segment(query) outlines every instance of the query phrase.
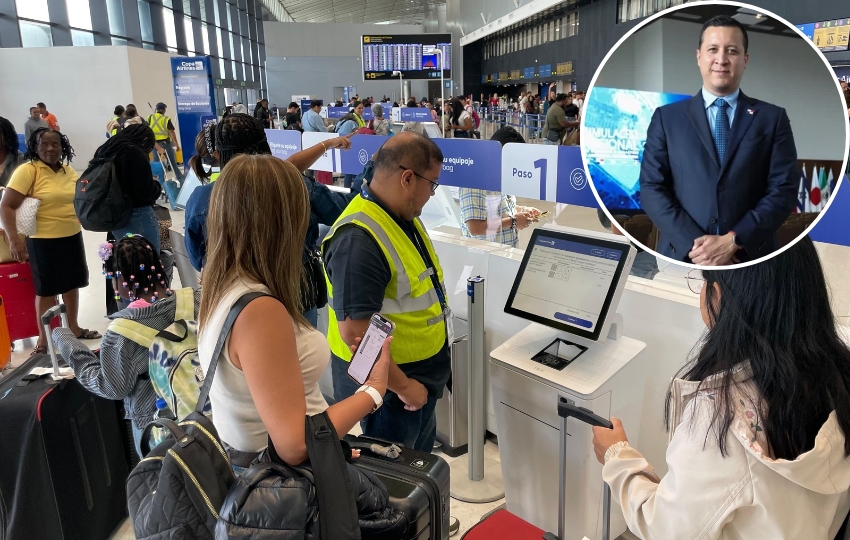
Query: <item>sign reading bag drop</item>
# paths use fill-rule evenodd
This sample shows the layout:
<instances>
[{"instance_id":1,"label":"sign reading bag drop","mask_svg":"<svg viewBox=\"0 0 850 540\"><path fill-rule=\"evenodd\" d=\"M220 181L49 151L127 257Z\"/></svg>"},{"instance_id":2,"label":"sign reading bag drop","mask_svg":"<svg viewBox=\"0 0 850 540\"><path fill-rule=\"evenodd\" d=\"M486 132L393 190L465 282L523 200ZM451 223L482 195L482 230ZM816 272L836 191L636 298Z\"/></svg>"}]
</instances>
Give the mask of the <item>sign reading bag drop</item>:
<instances>
[{"instance_id":1,"label":"sign reading bag drop","mask_svg":"<svg viewBox=\"0 0 850 540\"><path fill-rule=\"evenodd\" d=\"M171 62L173 81L173 87L176 105L176 115L181 139L180 144L184 151L184 163L188 163L189 159L195 155L195 138L206 123L215 120L217 116L209 57L172 57Z\"/></svg>"}]
</instances>

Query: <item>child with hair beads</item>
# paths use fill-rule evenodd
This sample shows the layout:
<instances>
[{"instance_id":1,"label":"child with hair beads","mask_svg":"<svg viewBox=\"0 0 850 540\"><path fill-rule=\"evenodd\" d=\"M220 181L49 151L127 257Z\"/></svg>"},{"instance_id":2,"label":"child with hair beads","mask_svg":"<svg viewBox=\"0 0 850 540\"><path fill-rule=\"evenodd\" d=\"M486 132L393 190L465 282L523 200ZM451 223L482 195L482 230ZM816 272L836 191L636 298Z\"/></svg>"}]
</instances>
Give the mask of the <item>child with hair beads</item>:
<instances>
[{"instance_id":1,"label":"child with hair beads","mask_svg":"<svg viewBox=\"0 0 850 540\"><path fill-rule=\"evenodd\" d=\"M89 391L104 398L124 401L127 419L131 419L136 450L141 458L140 443L142 433L146 425L154 419L156 396L148 376L149 354L148 349L112 331L107 331L103 338L99 355L91 351L66 328L56 328L52 335L58 351L73 369L79 382ZM99 245L98 253L103 262L103 276L112 282L117 300L125 305L124 309L110 316L111 320L128 319L160 331L170 326L174 321L177 309L177 295L190 295L193 300L195 318L197 318L200 302L200 291L172 291L158 255L149 241L140 235L128 235L113 242L109 242Z\"/></svg>"}]
</instances>

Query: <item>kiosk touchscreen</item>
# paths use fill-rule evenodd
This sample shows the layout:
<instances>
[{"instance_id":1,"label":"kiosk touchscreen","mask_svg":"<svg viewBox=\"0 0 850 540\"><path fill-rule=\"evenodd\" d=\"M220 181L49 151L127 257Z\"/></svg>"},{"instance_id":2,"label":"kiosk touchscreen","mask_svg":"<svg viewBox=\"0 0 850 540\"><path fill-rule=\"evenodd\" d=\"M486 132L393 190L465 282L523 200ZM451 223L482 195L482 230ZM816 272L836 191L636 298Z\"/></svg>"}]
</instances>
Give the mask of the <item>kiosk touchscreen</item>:
<instances>
[{"instance_id":1,"label":"kiosk touchscreen","mask_svg":"<svg viewBox=\"0 0 850 540\"><path fill-rule=\"evenodd\" d=\"M180 190L174 202L175 207L184 210L189 199L194 190L201 185L200 180L193 170L189 169L185 176Z\"/></svg>"},{"instance_id":2,"label":"kiosk touchscreen","mask_svg":"<svg viewBox=\"0 0 850 540\"><path fill-rule=\"evenodd\" d=\"M604 237L589 236L585 230L578 233L565 228L559 230L545 228L534 230L505 307L507 313L595 342L608 338L609 312L615 311L635 255L635 250L624 237L623 242L612 239L611 235ZM562 370L587 351L588 346L556 337L546 348L532 356L532 360L557 370Z\"/></svg>"},{"instance_id":3,"label":"kiosk touchscreen","mask_svg":"<svg viewBox=\"0 0 850 540\"><path fill-rule=\"evenodd\" d=\"M594 456L591 428L571 420L568 425L568 441L565 448L561 446L557 405L563 398L602 417L619 417L632 433L639 433L645 385L645 344L623 334L622 317L616 313L636 252L625 237L553 226L534 230L505 305L505 312L532 322L490 353L490 384L499 442L507 510L544 530L558 530L561 511L567 525L564 540L601 537L602 509L601 468ZM569 485L564 508L558 506L559 482L552 472L558 470L560 461L565 459ZM619 536L626 528L622 515L613 512L610 538Z\"/></svg>"}]
</instances>

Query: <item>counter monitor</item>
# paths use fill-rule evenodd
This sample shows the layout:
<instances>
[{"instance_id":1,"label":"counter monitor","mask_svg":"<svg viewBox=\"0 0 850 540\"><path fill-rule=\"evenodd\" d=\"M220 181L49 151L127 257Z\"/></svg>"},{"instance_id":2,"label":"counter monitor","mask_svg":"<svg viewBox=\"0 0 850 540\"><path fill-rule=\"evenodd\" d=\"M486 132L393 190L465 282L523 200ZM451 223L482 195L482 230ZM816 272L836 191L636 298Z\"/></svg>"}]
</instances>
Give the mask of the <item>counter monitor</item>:
<instances>
[{"instance_id":1,"label":"counter monitor","mask_svg":"<svg viewBox=\"0 0 850 540\"><path fill-rule=\"evenodd\" d=\"M612 304L617 302L627 276L634 255L629 243L548 229L537 229L533 233L505 307L505 312L575 335L595 341L599 339ZM581 351L575 350L572 357L576 357Z\"/></svg>"}]
</instances>

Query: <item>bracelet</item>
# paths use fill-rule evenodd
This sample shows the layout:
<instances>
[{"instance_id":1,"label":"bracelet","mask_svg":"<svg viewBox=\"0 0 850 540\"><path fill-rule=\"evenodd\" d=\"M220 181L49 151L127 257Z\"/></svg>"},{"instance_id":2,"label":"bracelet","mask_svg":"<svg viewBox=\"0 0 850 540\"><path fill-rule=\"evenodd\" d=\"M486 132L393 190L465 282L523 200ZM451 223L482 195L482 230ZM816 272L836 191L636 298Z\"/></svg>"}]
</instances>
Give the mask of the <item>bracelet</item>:
<instances>
[{"instance_id":1,"label":"bracelet","mask_svg":"<svg viewBox=\"0 0 850 540\"><path fill-rule=\"evenodd\" d=\"M509 227L513 230L516 230L516 220L515 216L511 216L511 227Z\"/></svg>"},{"instance_id":2,"label":"bracelet","mask_svg":"<svg viewBox=\"0 0 850 540\"><path fill-rule=\"evenodd\" d=\"M322 141L320 143L322 146L324 150L324 152L327 152L327 146L326 148L325 143L326 142Z\"/></svg>"}]
</instances>

